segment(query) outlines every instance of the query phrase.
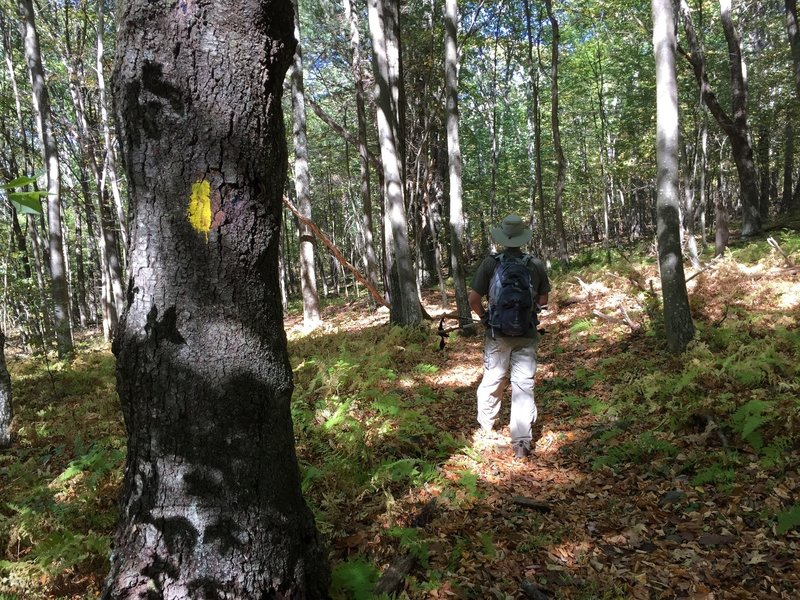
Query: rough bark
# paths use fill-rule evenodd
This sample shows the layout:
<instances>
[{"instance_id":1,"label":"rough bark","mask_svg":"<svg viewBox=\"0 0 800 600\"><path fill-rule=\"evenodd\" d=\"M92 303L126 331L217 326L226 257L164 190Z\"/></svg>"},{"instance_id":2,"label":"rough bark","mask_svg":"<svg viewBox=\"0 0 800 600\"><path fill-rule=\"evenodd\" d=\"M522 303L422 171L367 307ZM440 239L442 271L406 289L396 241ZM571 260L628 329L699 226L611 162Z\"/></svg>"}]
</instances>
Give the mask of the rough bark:
<instances>
[{"instance_id":1,"label":"rough bark","mask_svg":"<svg viewBox=\"0 0 800 600\"><path fill-rule=\"evenodd\" d=\"M168 600L191 599L327 598L328 572L311 513L302 498L290 410L293 385L284 332L278 280L278 252L287 157L281 99L284 78L295 48L291 0L243 0L206 4L128 0L120 3L113 94L128 177L132 215L130 273L127 303L113 347L117 360L117 385L128 435L128 452L116 545L103 599L153 598Z\"/></svg>"},{"instance_id":2,"label":"rough bark","mask_svg":"<svg viewBox=\"0 0 800 600\"><path fill-rule=\"evenodd\" d=\"M308 159L308 145L306 131L306 118L302 50L302 44L298 42L294 56L293 66L291 72L291 85L293 120L293 132L295 160L294 165L295 189L299 210L306 219L312 219L312 208ZM314 259L314 237L305 222L301 221L298 229L299 239L299 259L301 278L301 292L303 300L304 327L312 329L321 323L319 296L317 288ZM300 41L300 27L298 1L293 0L294 7L295 37Z\"/></svg>"},{"instance_id":3,"label":"rough bark","mask_svg":"<svg viewBox=\"0 0 800 600\"><path fill-rule=\"evenodd\" d=\"M5 355L5 333L0 329L0 449L9 448L12 442L11 425L13 417L12 393L10 376L7 369Z\"/></svg>"},{"instance_id":4,"label":"rough bark","mask_svg":"<svg viewBox=\"0 0 800 600\"><path fill-rule=\"evenodd\" d=\"M652 0L651 5L653 20L653 40L656 68L657 108L657 240L667 343L670 350L677 353L682 352L694 335L694 328L689 308L681 249L678 180L678 137L679 131L677 81L675 63L676 47L672 0Z\"/></svg>"},{"instance_id":5,"label":"rough bark","mask_svg":"<svg viewBox=\"0 0 800 600\"><path fill-rule=\"evenodd\" d=\"M559 258L563 265L567 266L569 262L562 204L566 173L566 161L561 142L559 116L558 70L559 60L559 25L556 17L552 9L552 0L546 0L547 13L551 24L552 32L551 63L551 122L554 148L557 165L557 176L554 197L554 204L557 250Z\"/></svg>"},{"instance_id":6,"label":"rough bark","mask_svg":"<svg viewBox=\"0 0 800 600\"><path fill-rule=\"evenodd\" d=\"M50 269L55 331L59 356L65 356L74 350L69 310L70 306L61 222L60 172L58 152L50 115L50 103L41 56L32 0L19 0L19 7L23 23L22 31L26 58L32 82L33 100L47 180L47 204Z\"/></svg>"}]
</instances>

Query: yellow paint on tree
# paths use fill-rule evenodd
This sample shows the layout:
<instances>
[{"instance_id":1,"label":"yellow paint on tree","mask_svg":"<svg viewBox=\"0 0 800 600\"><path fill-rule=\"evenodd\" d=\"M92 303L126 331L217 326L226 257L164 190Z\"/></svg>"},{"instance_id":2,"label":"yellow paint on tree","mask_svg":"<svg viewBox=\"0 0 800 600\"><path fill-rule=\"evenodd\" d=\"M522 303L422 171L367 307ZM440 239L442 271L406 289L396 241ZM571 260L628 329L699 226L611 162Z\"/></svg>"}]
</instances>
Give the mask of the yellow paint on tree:
<instances>
[{"instance_id":1,"label":"yellow paint on tree","mask_svg":"<svg viewBox=\"0 0 800 600\"><path fill-rule=\"evenodd\" d=\"M208 240L208 233L211 227L211 210L210 183L205 180L201 180L192 184L192 188L188 211L188 218L190 223L195 230L204 234Z\"/></svg>"}]
</instances>

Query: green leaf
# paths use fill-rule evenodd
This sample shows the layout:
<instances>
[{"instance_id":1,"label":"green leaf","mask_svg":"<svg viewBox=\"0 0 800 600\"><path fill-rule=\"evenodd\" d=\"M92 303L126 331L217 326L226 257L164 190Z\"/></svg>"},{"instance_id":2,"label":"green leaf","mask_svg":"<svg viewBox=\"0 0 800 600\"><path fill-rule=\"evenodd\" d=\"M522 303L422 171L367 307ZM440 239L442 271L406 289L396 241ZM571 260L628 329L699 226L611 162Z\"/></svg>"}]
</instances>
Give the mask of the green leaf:
<instances>
[{"instance_id":1,"label":"green leaf","mask_svg":"<svg viewBox=\"0 0 800 600\"><path fill-rule=\"evenodd\" d=\"M778 514L778 526L777 530L778 534L785 534L790 530L800 525L800 505L795 505L788 510Z\"/></svg>"},{"instance_id":2,"label":"green leaf","mask_svg":"<svg viewBox=\"0 0 800 600\"><path fill-rule=\"evenodd\" d=\"M36 191L32 192L17 192L9 193L8 197L19 214L41 214L42 210L41 205L41 198L47 196L47 192L43 191Z\"/></svg>"},{"instance_id":3,"label":"green leaf","mask_svg":"<svg viewBox=\"0 0 800 600\"><path fill-rule=\"evenodd\" d=\"M17 178L9 182L4 184L0 184L0 189L12 189L25 186L30 185L36 182L38 178L26 176Z\"/></svg>"}]
</instances>

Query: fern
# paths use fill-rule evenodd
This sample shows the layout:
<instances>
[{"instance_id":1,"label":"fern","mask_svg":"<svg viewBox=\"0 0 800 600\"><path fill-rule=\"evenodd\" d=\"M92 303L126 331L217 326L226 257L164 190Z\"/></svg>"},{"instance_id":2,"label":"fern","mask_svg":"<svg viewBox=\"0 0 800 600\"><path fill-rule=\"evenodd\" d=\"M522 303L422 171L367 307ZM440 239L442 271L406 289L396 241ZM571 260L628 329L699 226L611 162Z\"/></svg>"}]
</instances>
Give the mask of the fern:
<instances>
[{"instance_id":1,"label":"fern","mask_svg":"<svg viewBox=\"0 0 800 600\"><path fill-rule=\"evenodd\" d=\"M343 600L352 598L354 600L370 600L374 599L373 590L379 575L377 567L359 556L338 565L332 571L331 595L334 600Z\"/></svg>"},{"instance_id":2,"label":"fern","mask_svg":"<svg viewBox=\"0 0 800 600\"><path fill-rule=\"evenodd\" d=\"M755 450L760 451L763 446L763 439L758 429L773 419L772 410L772 404L763 400L753 399L742 406L730 417L730 422L733 427L745 442L749 443Z\"/></svg>"}]
</instances>

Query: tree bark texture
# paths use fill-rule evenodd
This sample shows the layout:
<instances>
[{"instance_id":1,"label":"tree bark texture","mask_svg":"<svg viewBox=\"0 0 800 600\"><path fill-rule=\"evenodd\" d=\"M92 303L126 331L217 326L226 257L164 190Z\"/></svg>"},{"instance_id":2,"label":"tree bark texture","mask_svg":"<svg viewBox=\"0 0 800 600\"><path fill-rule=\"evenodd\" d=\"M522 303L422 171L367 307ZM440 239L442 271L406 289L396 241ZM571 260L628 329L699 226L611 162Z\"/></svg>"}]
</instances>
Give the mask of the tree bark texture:
<instances>
[{"instance_id":1,"label":"tree bark texture","mask_svg":"<svg viewBox=\"0 0 800 600\"><path fill-rule=\"evenodd\" d=\"M113 89L130 190L132 223L127 303L113 347L117 360L117 385L128 435L128 453L121 503L121 517L103 599L214 599L327 598L329 574L312 515L302 498L290 411L293 384L283 327L278 274L279 238L287 158L281 99L284 78L295 48L291 0L234 0L225 4L125 0L118 9L118 41Z\"/></svg>"},{"instance_id":2,"label":"tree bark texture","mask_svg":"<svg viewBox=\"0 0 800 600\"><path fill-rule=\"evenodd\" d=\"M32 82L33 98L47 178L47 208L49 236L49 255L55 331L59 356L64 356L73 350L72 330L69 311L70 305L61 223L60 172L56 139L53 133L50 111L50 103L41 56L32 0L20 0L19 7L23 23L23 44Z\"/></svg>"},{"instance_id":3,"label":"tree bark texture","mask_svg":"<svg viewBox=\"0 0 800 600\"><path fill-rule=\"evenodd\" d=\"M293 119L293 133L295 161L294 165L295 189L299 210L305 218L312 219L312 210L308 156L308 145L306 131L306 117L302 51L302 46L299 42L300 38L300 29L298 0L293 0L295 25L294 34L298 41L294 56L293 67L291 73L291 84ZM299 256L301 279L301 289L303 301L304 327L312 329L321 322L319 297L314 264L314 237L306 224L301 221L299 225Z\"/></svg>"},{"instance_id":4,"label":"tree bark texture","mask_svg":"<svg viewBox=\"0 0 800 600\"><path fill-rule=\"evenodd\" d=\"M0 329L0 449L9 448L12 442L11 425L13 414L11 380L7 368L5 356L5 337L4 332Z\"/></svg>"},{"instance_id":5,"label":"tree bark texture","mask_svg":"<svg viewBox=\"0 0 800 600\"><path fill-rule=\"evenodd\" d=\"M677 83L675 59L676 49L672 0L652 0L651 4L653 19L653 41L656 67L657 107L657 240L667 342L669 349L673 352L682 352L694 335L694 326L691 318L685 281L681 248L678 179L678 140L679 128Z\"/></svg>"}]
</instances>

